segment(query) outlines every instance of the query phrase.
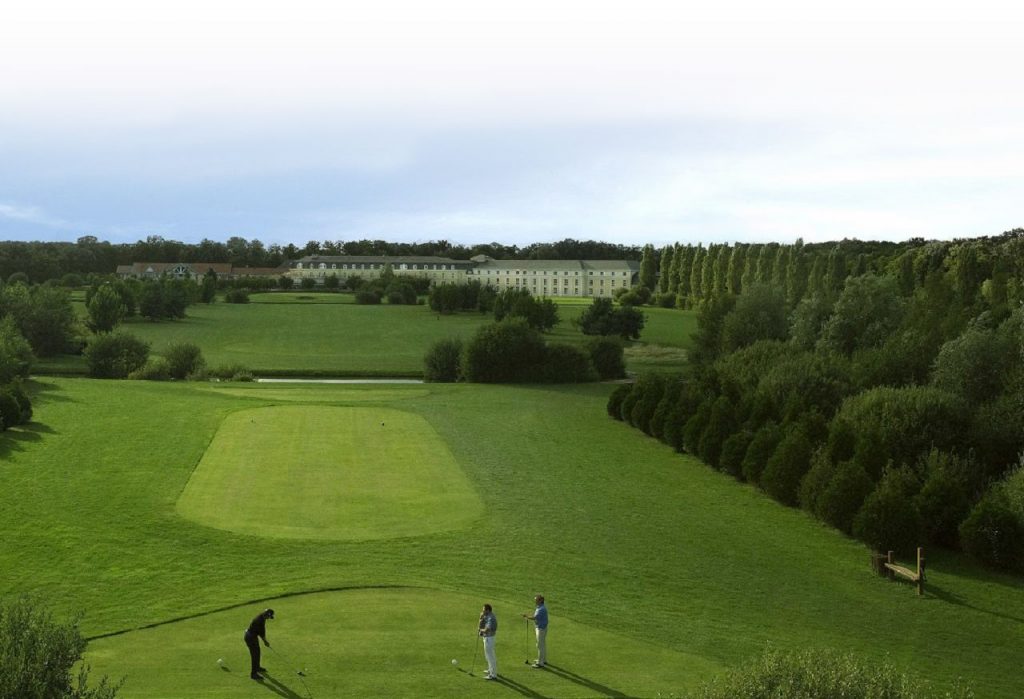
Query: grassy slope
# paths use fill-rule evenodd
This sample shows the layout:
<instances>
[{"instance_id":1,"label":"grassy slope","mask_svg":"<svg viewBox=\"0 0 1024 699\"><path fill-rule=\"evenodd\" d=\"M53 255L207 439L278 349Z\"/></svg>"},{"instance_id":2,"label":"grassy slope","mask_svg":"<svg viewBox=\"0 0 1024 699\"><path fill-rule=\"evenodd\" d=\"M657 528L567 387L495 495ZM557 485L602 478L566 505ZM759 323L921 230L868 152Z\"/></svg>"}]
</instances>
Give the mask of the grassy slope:
<instances>
[{"instance_id":1,"label":"grassy slope","mask_svg":"<svg viewBox=\"0 0 1024 699\"><path fill-rule=\"evenodd\" d=\"M134 318L121 328L151 343L154 353L160 353L170 342L189 341L199 345L210 365L243 364L259 374L421 376L424 352L437 340L453 336L465 339L490 318L473 312L440 317L423 306L355 305L350 294L315 294L298 292L286 294L253 294L253 303L242 305L220 303L190 306L185 320L157 323ZM629 369L635 370L679 368L696 324L693 312L646 307L647 324L640 340L627 351ZM588 339L570 324L588 305L578 300L559 304L562 321L548 340L580 345ZM85 373L82 357L58 357L40 362L37 368L41 373ZM82 304L77 304L79 312L84 313Z\"/></svg>"},{"instance_id":2,"label":"grassy slope","mask_svg":"<svg viewBox=\"0 0 1024 699\"><path fill-rule=\"evenodd\" d=\"M0 521L7 542L0 553L0 595L35 591L62 610L88 609L83 629L93 636L288 593L344 586L400 584L513 602L543 591L560 618L703 658L707 666L735 664L758 653L766 641L782 647L831 647L889 659L900 667L946 682L963 675L986 697L1020 697L1024 683L1016 669L1024 600L1017 580L983 572L956 556L930 552L929 595L919 600L910 587L873 577L864 548L794 510L787 509L603 415L607 386L531 388L467 386L387 387L378 404L419 414L443 437L485 504L486 517L471 530L372 542L328 542L257 539L195 525L175 515L175 501L224 417L236 409L281 402L279 387L230 387L228 392L202 386L51 379L41 383L33 429L6 433L2 443ZM367 387L312 387L311 399L363 406L374 404L379 394ZM627 691L631 685L628 668L610 685ZM291 405L302 389L287 389Z\"/></svg>"}]
</instances>

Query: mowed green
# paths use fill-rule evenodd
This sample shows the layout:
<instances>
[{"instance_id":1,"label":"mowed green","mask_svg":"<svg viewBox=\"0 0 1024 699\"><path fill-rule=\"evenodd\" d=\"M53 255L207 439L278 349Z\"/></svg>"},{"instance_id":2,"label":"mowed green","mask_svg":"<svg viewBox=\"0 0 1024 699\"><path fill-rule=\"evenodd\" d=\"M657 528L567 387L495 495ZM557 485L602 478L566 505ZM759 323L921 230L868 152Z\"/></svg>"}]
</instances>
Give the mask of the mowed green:
<instances>
[{"instance_id":1,"label":"mowed green","mask_svg":"<svg viewBox=\"0 0 1024 699\"><path fill-rule=\"evenodd\" d=\"M0 528L5 534L0 553L0 598L33 593L62 617L84 609L81 630L91 641L85 657L98 673L128 678L123 697L222 697L217 657L227 657L234 678L245 656L240 634L256 609L271 605L281 614L271 625L271 641L285 656L307 666L310 689L315 697L537 695L551 697L677 695L720 671L757 657L768 643L779 649L829 648L857 654L867 662L886 662L947 688L960 676L975 687L978 697L1014 699L1024 694L1018 651L1024 610L1019 578L985 571L957 554L929 549L926 595L872 574L866 547L605 415L610 386L350 385L290 386L47 379L33 382L35 421L0 436ZM410 536L357 540L258 536L205 526L179 515L176 503L221 427L235 412L280 407L388 409L420 416L442 440L483 506L482 515L463 528ZM450 668L453 656L465 665L474 643L473 628L482 602L494 603L501 624L497 653L511 684L498 688ZM521 617L537 592L546 595L551 613L550 660L563 671L559 680L527 669L528 640ZM268 697L272 692L242 678L238 696ZM310 431L301 429L287 438L295 462ZM268 667L276 674L288 665L270 654ZM304 695L294 675L284 696Z\"/></svg>"},{"instance_id":2,"label":"mowed green","mask_svg":"<svg viewBox=\"0 0 1024 699\"><path fill-rule=\"evenodd\" d=\"M177 502L180 515L204 525L239 533L280 538L363 540L427 534L463 528L482 514L482 504L444 442L422 416L384 407L331 407L319 405L290 405L245 409L229 414L217 431Z\"/></svg>"},{"instance_id":3,"label":"mowed green","mask_svg":"<svg viewBox=\"0 0 1024 699\"><path fill-rule=\"evenodd\" d=\"M197 304L189 307L186 319L156 323L136 318L125 323L119 328L150 343L154 354L160 354L170 343L187 341L199 345L209 366L242 365L260 375L297 376L422 376L424 355L435 341L452 337L467 340L480 326L493 320L492 316L475 313L438 315L425 306L354 305L351 294L307 293L253 293L251 304ZM639 342L628 343L627 366L634 370L676 370L683 364L695 323L693 312L648 307L643 309L648 320ZM559 305L561 322L548 337L549 341L582 345L590 339L571 324L591 302L583 299L561 299ZM39 369L44 373L85 373L85 364L82 358L62 356L41 361ZM84 304L76 304L80 315L84 315Z\"/></svg>"},{"instance_id":4,"label":"mowed green","mask_svg":"<svg viewBox=\"0 0 1024 699\"><path fill-rule=\"evenodd\" d=\"M88 658L96 672L118 672L126 678L127 696L147 699L168 697L167 689L146 680L157 675L181 697L212 696L229 698L267 695L267 690L248 679L250 661L241 633L250 619L272 603L276 618L267 624L271 648L263 648L261 662L267 669L265 685L287 696L343 697L492 696L496 690L481 680L484 659L476 631L479 600L471 596L418 588L356 589L297 596L230 609L175 623L93 641ZM722 666L695 656L556 617L550 643L559 650L548 671L537 671L523 661L535 658L528 626L519 614L530 610L509 600L491 599L500 623L496 646L503 691L527 688L531 696L557 697L630 696L654 697L668 689L692 686L697 678L722 671ZM175 662L168 667L167 649L174 649ZM575 670L592 667L582 676Z\"/></svg>"}]
</instances>

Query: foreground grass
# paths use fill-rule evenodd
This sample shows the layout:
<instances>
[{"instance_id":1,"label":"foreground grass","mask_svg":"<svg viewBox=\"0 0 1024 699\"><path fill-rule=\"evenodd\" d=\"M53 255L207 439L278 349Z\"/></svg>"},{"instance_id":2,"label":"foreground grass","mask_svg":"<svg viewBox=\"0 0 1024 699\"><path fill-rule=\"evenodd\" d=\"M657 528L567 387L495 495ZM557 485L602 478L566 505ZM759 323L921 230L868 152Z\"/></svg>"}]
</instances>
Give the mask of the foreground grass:
<instances>
[{"instance_id":1,"label":"foreground grass","mask_svg":"<svg viewBox=\"0 0 1024 699\"><path fill-rule=\"evenodd\" d=\"M121 329L149 342L157 355L172 343L186 341L199 345L209 365L244 365L259 375L296 376L421 376L425 351L438 340L455 337L465 340L493 317L476 313L462 313L445 316L436 314L424 306L356 305L350 294L279 292L252 295L252 304L197 304L190 307L186 319L156 323L136 318L124 323ZM697 325L693 312L645 307L647 322L640 341L628 344L627 367L630 371L679 370L685 363L685 350ZM590 304L581 299L576 303L559 303L561 322L549 336L549 340L583 346L589 339L571 324ZM61 356L40 361L35 369L42 374L85 374L84 358ZM77 304L80 314L84 314L84 304Z\"/></svg>"},{"instance_id":2,"label":"foreground grass","mask_svg":"<svg viewBox=\"0 0 1024 699\"><path fill-rule=\"evenodd\" d=\"M95 637L194 616L199 626L168 624L149 630L163 662L147 670L132 640L136 632L95 642L97 671L132 675L124 696L197 696L216 673L216 654L245 652L238 637L258 604L295 609L276 627L282 651L308 651L331 687L373 688L380 679L359 652L416 676L416 696L450 696L454 673L438 676L436 666L467 655L480 602L493 601L503 622L500 650L506 663L516 663L517 612L527 610L534 593L546 594L552 614L551 659L576 677L627 696L678 693L702 682L719 667L733 667L760 654L767 642L780 649L829 648L890 664L946 687L962 676L984 697L1018 697L1024 692L1017 651L1024 607L1019 580L981 571L958 556L929 551L929 594L919 599L910 587L872 576L864 547L603 415L608 386L559 388L466 386L311 387L227 386L51 379L36 383L36 423L5 433L0 450L0 527L5 531L0 597L33 592L64 614L84 608L83 633ZM422 418L439 435L485 507L481 517L460 530L366 541L298 540L249 536L200 525L177 514L176 503L221 426L238 410L302 404L389 408ZM294 597L237 607L297 593L388 585L426 589L434 600L392 600L406 615L369 614L365 623L379 631L345 641L345 615L359 607L342 591L321 603ZM545 696L601 695L568 682L533 689ZM291 438L298 458L304 441L301 432ZM635 659L618 666L613 659L620 651ZM386 598L374 598L370 609L387 609Z\"/></svg>"}]
</instances>

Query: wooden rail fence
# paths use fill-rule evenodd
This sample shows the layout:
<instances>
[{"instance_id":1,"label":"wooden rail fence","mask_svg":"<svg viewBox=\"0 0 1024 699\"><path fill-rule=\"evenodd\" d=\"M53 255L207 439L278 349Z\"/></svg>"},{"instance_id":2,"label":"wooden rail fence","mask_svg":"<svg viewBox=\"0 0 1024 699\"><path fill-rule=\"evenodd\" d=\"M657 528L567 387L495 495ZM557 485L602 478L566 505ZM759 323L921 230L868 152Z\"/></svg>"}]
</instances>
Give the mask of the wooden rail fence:
<instances>
[{"instance_id":1,"label":"wooden rail fence","mask_svg":"<svg viewBox=\"0 0 1024 699\"><path fill-rule=\"evenodd\" d=\"M919 547L917 551L917 566L916 571L896 563L894 554L891 550L885 555L877 553L872 553L872 567L880 574L892 579L898 576L915 583L919 597L924 594L925 572L925 558L923 549Z\"/></svg>"}]
</instances>

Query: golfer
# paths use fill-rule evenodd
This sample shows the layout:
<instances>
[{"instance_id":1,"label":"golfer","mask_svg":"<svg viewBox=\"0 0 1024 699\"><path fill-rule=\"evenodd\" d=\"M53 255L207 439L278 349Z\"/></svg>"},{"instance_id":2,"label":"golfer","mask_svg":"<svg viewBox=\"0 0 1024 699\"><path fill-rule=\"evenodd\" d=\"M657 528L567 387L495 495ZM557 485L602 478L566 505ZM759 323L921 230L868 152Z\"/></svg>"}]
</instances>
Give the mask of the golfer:
<instances>
[{"instance_id":1,"label":"golfer","mask_svg":"<svg viewBox=\"0 0 1024 699\"><path fill-rule=\"evenodd\" d=\"M521 615L526 619L534 621L535 625L536 642L538 654L536 662L531 665L535 668L542 668L546 666L546 636L548 624L548 612L545 605L545 601L542 595L535 596L535 603L536 607L532 615L526 614Z\"/></svg>"},{"instance_id":2,"label":"golfer","mask_svg":"<svg viewBox=\"0 0 1024 699\"><path fill-rule=\"evenodd\" d=\"M495 651L495 637L497 630L497 620L490 604L484 604L479 620L478 628L478 632L482 639L484 651L488 666L488 671L483 679L490 680L497 679L497 663Z\"/></svg>"},{"instance_id":3,"label":"golfer","mask_svg":"<svg viewBox=\"0 0 1024 699\"><path fill-rule=\"evenodd\" d=\"M256 616L251 622L244 635L244 640L251 656L251 668L250 677L254 680L262 680L261 672L267 672L260 664L261 652L258 639L262 638L264 644L270 648L270 644L266 637L266 620L274 618L274 610L268 608Z\"/></svg>"}]
</instances>

